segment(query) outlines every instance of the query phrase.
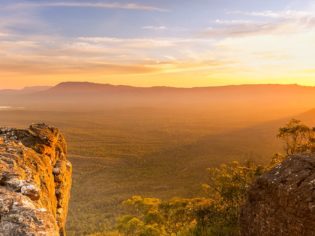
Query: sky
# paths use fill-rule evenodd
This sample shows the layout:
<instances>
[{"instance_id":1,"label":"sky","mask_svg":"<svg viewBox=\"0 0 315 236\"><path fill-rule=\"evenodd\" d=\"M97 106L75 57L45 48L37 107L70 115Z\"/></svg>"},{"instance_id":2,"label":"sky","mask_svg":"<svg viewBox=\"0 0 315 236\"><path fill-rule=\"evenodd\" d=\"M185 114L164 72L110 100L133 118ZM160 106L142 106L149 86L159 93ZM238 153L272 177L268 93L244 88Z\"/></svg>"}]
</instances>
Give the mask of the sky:
<instances>
[{"instance_id":1,"label":"sky","mask_svg":"<svg viewBox=\"0 0 315 236\"><path fill-rule=\"evenodd\" d=\"M22 88L26 86L53 85L66 81L83 81L140 86L166 86L189 87L214 86L236 84L298 84L315 86L315 2L308 0L155 0L59 0L50 1L46 0L0 0L0 89L13 88Z\"/></svg>"}]
</instances>

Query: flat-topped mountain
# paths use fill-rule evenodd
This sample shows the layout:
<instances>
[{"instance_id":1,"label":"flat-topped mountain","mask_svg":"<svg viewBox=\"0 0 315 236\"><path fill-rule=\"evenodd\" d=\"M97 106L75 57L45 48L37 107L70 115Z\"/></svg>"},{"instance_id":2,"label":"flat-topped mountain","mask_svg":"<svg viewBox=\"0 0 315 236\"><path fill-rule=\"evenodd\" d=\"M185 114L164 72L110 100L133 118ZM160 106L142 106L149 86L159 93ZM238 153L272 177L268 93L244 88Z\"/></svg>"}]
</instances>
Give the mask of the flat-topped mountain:
<instances>
[{"instance_id":1,"label":"flat-topped mountain","mask_svg":"<svg viewBox=\"0 0 315 236\"><path fill-rule=\"evenodd\" d=\"M150 93L160 93L191 94L197 93L216 94L220 93L237 94L241 96L246 95L253 95L274 94L274 92L278 92L283 94L288 93L293 94L291 93L311 92L315 92L315 87L301 86L293 84L285 85L276 84L238 85L219 86L207 87L197 87L185 88L161 86L145 87L139 87L123 85L102 84L98 83L86 82L63 82L51 87L49 86L43 86L27 87L23 89L19 90L0 90L0 94L7 93L33 93L33 95L37 94L54 93L58 93L71 92L87 94L91 92L105 93L110 92L137 92L149 94Z\"/></svg>"},{"instance_id":2,"label":"flat-topped mountain","mask_svg":"<svg viewBox=\"0 0 315 236\"><path fill-rule=\"evenodd\" d=\"M199 87L183 88L162 86L146 87L139 87L123 85L119 85L103 84L87 82L64 82L46 90L45 92L50 93L55 92L53 93L73 92L78 93L87 94L91 92L102 93L109 93L113 92L120 93L142 93L147 94L168 93L171 95L179 95L196 94L200 95L200 93L208 95L213 95L222 93L231 94L236 94L240 96L249 95L254 95L273 94L277 92L285 94L286 93L297 93L310 91L315 92L315 87L311 87L295 85L264 84L252 85L235 85L223 86L203 87Z\"/></svg>"}]
</instances>

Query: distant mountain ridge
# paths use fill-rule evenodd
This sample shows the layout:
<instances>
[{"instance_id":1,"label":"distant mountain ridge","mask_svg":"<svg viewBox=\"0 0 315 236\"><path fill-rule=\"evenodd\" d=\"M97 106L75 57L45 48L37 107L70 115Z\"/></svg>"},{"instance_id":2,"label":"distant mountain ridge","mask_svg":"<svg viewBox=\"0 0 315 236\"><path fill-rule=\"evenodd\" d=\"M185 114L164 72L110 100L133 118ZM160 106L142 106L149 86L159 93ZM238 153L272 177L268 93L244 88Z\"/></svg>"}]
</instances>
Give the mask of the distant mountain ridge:
<instances>
[{"instance_id":1,"label":"distant mountain ridge","mask_svg":"<svg viewBox=\"0 0 315 236\"><path fill-rule=\"evenodd\" d=\"M254 84L232 85L217 86L195 87L179 87L163 86L141 87L126 85L117 85L107 84L88 82L62 82L54 86L32 86L17 90L13 89L8 89L0 90L0 93L7 92L40 92L65 91L69 90L70 91L92 91L121 90L129 91L131 90L146 91L144 90L167 91L186 91L221 90L225 90L248 89L284 89L282 88L295 90L300 89L314 89L315 92L315 86L305 86L294 84Z\"/></svg>"},{"instance_id":2,"label":"distant mountain ridge","mask_svg":"<svg viewBox=\"0 0 315 236\"><path fill-rule=\"evenodd\" d=\"M294 84L254 84L232 85L215 86L195 87L183 87L161 86L141 87L126 85L117 85L107 84L88 82L62 82L50 88L50 90L63 89L100 89L100 88L104 89L108 88L125 89L137 89L146 90L150 89L161 90L167 89L168 90L183 90L181 91L190 90L203 90L212 89L210 90L217 89L224 89L247 88L278 88L282 87L291 88L311 88L315 89L315 86L305 86Z\"/></svg>"},{"instance_id":3,"label":"distant mountain ridge","mask_svg":"<svg viewBox=\"0 0 315 236\"><path fill-rule=\"evenodd\" d=\"M311 87L295 85L264 84L258 85L238 85L207 87L181 88L160 86L152 87L137 87L122 85L101 84L86 82L64 82L52 87L33 87L20 90L0 91L0 106L24 107L28 109L53 110L77 110L81 111L94 110L100 110L127 107L151 107L173 109L183 109L196 110L210 109L214 111L222 109L231 112L238 112L238 110L246 110L254 112L259 107L261 112L276 112L286 111L285 116L289 114L304 112L315 107L315 87Z\"/></svg>"},{"instance_id":4,"label":"distant mountain ridge","mask_svg":"<svg viewBox=\"0 0 315 236\"><path fill-rule=\"evenodd\" d=\"M183 88L162 86L144 87L138 87L123 85L100 84L87 82L63 82L45 91L41 91L40 93L45 93L50 96L54 95L70 97L70 95L74 96L79 94L82 95L86 94L103 97L107 95L113 96L119 98L132 95L131 101L134 97L145 99L149 97L152 98L167 98L173 100L173 99L186 100L188 95L190 101L195 99L204 101L209 99L212 96L214 100L219 96L226 100L231 96L234 96L232 100L238 99L252 97L265 96L268 98L279 95L284 96L293 96L300 95L304 96L308 94L315 94L315 87L311 87L295 85L264 84L256 85L232 85L224 86L202 87Z\"/></svg>"}]
</instances>

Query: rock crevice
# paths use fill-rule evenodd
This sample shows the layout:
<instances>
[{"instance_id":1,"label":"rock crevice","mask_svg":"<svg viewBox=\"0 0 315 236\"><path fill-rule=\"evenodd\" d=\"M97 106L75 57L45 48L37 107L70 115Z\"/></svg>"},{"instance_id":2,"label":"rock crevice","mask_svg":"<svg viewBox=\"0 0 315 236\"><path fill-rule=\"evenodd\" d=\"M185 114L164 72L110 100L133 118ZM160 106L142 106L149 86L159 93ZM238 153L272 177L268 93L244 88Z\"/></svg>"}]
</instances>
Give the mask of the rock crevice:
<instances>
[{"instance_id":1,"label":"rock crevice","mask_svg":"<svg viewBox=\"0 0 315 236\"><path fill-rule=\"evenodd\" d=\"M57 128L51 127L44 124L33 124L29 128L24 130L18 129L0 128L0 235L65 235L65 228L71 184L72 165L66 158L67 150L65 138Z\"/></svg>"}]
</instances>

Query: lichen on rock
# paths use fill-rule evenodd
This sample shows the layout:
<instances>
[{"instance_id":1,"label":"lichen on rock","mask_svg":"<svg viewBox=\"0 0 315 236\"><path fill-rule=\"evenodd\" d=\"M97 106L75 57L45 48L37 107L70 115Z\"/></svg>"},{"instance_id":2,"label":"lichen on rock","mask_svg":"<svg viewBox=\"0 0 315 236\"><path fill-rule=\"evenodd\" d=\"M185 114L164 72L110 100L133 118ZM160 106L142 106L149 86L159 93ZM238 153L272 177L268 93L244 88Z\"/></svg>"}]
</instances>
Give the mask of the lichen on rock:
<instances>
[{"instance_id":1,"label":"lichen on rock","mask_svg":"<svg viewBox=\"0 0 315 236\"><path fill-rule=\"evenodd\" d=\"M277 166L257 179L249 191L246 204L242 207L241 220L242 236L249 236L311 236L315 235L315 157L310 155L309 156L301 155L295 155L290 157L282 163Z\"/></svg>"},{"instance_id":2,"label":"lichen on rock","mask_svg":"<svg viewBox=\"0 0 315 236\"><path fill-rule=\"evenodd\" d=\"M65 227L70 193L72 168L71 164L66 157L67 151L65 138L57 128L51 127L44 124L33 124L27 130L4 128L0 128L0 235L6 236L27 235L65 235Z\"/></svg>"}]
</instances>

